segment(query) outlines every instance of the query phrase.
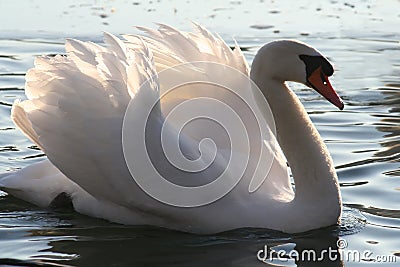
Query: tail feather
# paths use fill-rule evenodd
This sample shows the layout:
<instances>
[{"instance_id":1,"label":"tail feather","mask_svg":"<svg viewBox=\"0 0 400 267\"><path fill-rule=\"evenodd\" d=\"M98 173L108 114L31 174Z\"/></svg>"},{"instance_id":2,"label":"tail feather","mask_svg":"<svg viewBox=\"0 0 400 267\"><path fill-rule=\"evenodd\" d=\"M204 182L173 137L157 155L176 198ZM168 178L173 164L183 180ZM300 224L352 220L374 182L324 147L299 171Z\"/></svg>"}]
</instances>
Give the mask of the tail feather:
<instances>
[{"instance_id":1,"label":"tail feather","mask_svg":"<svg viewBox=\"0 0 400 267\"><path fill-rule=\"evenodd\" d=\"M14 196L42 207L48 207L53 200L61 193L64 192L68 194L74 192L78 186L71 181L66 177L55 167L51 164L49 160L44 160L14 172L0 174L0 189Z\"/></svg>"}]
</instances>

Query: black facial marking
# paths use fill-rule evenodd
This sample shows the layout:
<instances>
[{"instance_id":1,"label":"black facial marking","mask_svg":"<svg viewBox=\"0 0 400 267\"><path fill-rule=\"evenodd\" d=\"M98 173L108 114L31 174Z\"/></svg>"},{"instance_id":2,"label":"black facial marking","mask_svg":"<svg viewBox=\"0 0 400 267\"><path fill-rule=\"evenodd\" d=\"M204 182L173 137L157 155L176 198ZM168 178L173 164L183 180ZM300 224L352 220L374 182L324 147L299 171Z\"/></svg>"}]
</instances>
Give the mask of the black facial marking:
<instances>
[{"instance_id":1,"label":"black facial marking","mask_svg":"<svg viewBox=\"0 0 400 267\"><path fill-rule=\"evenodd\" d=\"M318 56L300 55L299 58L304 62L306 66L306 70L307 78L319 67L321 66L322 68L323 73L327 76L331 76L332 75L334 71L333 66L329 63L327 59L322 56Z\"/></svg>"}]
</instances>

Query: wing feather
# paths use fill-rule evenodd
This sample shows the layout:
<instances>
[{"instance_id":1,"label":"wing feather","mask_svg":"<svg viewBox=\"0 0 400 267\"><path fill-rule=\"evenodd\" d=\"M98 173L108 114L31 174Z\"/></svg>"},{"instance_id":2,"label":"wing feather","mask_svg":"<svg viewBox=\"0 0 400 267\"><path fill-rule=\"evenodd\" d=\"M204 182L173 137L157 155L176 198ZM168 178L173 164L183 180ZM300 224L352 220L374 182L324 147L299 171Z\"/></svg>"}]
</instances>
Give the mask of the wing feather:
<instances>
[{"instance_id":1,"label":"wing feather","mask_svg":"<svg viewBox=\"0 0 400 267\"><path fill-rule=\"evenodd\" d=\"M14 104L12 113L12 117L17 126L34 142L45 152L51 162L63 173L69 178L77 183L95 197L126 205L133 202L140 202L134 198L138 195L134 186L126 186L134 183L125 165L122 151L121 136L122 123L125 110L129 102L144 81L152 78L156 87L156 72L150 50L142 42L140 51L134 51L127 48L124 43L114 36L106 33L105 38L106 47L101 47L92 43L73 40L68 40L66 46L67 56L45 57L36 58L35 67L27 72L26 90L29 100ZM109 177L119 177L117 180Z\"/></svg>"},{"instance_id":2,"label":"wing feather","mask_svg":"<svg viewBox=\"0 0 400 267\"><path fill-rule=\"evenodd\" d=\"M163 24L159 24L158 30L151 29L143 27L136 27L148 36L139 38L145 41L152 52L154 56L156 66L158 71L184 63L196 61L206 61L224 64L237 69L248 76L249 72L249 67L238 45L233 52L220 36L213 34L199 24L193 23L196 32L186 32L180 31L170 26ZM127 46L134 49L139 43L137 36L131 35L122 36L127 40Z\"/></svg>"}]
</instances>

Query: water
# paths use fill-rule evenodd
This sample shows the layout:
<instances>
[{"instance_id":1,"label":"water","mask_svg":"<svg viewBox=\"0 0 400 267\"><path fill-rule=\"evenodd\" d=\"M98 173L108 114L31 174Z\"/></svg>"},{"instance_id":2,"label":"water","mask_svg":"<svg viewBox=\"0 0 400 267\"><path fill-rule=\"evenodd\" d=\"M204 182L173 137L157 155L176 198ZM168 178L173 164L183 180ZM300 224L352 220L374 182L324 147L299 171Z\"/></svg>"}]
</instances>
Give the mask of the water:
<instances>
[{"instance_id":1,"label":"water","mask_svg":"<svg viewBox=\"0 0 400 267\"><path fill-rule=\"evenodd\" d=\"M0 7L0 173L20 168L43 159L43 154L16 129L9 118L11 106L15 99L24 99L24 74L33 64L34 55L63 53L64 37L74 37L101 42L101 30L117 34L134 32L130 25L150 26L153 21L162 21L183 29L190 29L189 20L194 20L217 32L232 45L233 36L243 48L250 63L258 48L267 41L279 38L296 38L311 44L326 54L337 67L332 82L346 103L345 111L339 111L313 92L300 85L293 85L325 141L334 159L340 182L344 205L343 219L340 225L306 233L289 235L261 229L244 229L208 236L193 235L149 227L122 226L91 218L66 210L52 211L39 208L0 192L0 265L36 266L60 264L70 266L251 266L356 266L375 263L384 266L397 266L400 261L400 125L400 36L398 29L400 22L400 2L393 0L383 2L365 1L333 1L321 3L308 1L256 1L249 3L238 1L206 1L200 5L193 1L145 1L75 1L61 2L32 0L24 2L1 1ZM388 262L346 259L323 263L304 260L281 259L264 264L257 259L257 252L266 246L285 251L313 249L319 252L325 249L337 249L339 237L348 243L342 253L353 250L373 252L372 256L383 255Z\"/></svg>"}]
</instances>

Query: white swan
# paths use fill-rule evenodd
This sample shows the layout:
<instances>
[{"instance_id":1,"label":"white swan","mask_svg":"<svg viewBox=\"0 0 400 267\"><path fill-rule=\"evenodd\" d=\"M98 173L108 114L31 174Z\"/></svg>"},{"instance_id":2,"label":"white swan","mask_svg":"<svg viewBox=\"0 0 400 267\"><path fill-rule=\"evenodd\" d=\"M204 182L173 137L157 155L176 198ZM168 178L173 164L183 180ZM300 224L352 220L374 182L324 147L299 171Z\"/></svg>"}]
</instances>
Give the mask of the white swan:
<instances>
[{"instance_id":1,"label":"white swan","mask_svg":"<svg viewBox=\"0 0 400 267\"><path fill-rule=\"evenodd\" d=\"M313 88L339 108L343 110L343 102L330 85L327 77L333 74L333 67L317 50L301 42L290 40L280 40L269 43L260 49L255 58L250 73L246 62L239 48L231 50L222 39L212 34L198 24L195 33L182 32L166 25L160 25L158 30L139 28L147 34L141 37L127 35L125 43L109 33L104 35L105 47L89 42L67 39L66 46L67 56L37 57L34 68L26 74L26 94L29 100L14 103L12 110L12 118L17 127L46 153L48 159L14 172L0 175L0 188L15 196L46 208L63 198L71 201L75 210L83 214L126 224L147 224L196 233L213 233L243 227L258 227L290 232L301 232L338 223L341 211L341 199L336 172L327 148L297 97L286 85L284 81L295 81ZM156 89L139 87L143 82L149 79L157 86L156 74L170 67L191 61L209 61L228 65L251 77L261 90L270 105L276 123L277 139L282 150L274 151L269 177L254 193L248 193L248 176L224 197L207 205L187 208L176 207L159 202L145 193L132 179L124 159L121 142L121 132L123 117L131 98L135 100L135 107L140 113L150 98L159 98ZM285 155L289 163L295 181L295 194L292 188L286 164ZM157 113L159 117L153 121L162 121L162 113ZM204 174L195 179L209 179ZM272 138L267 145L276 146Z\"/></svg>"}]
</instances>

